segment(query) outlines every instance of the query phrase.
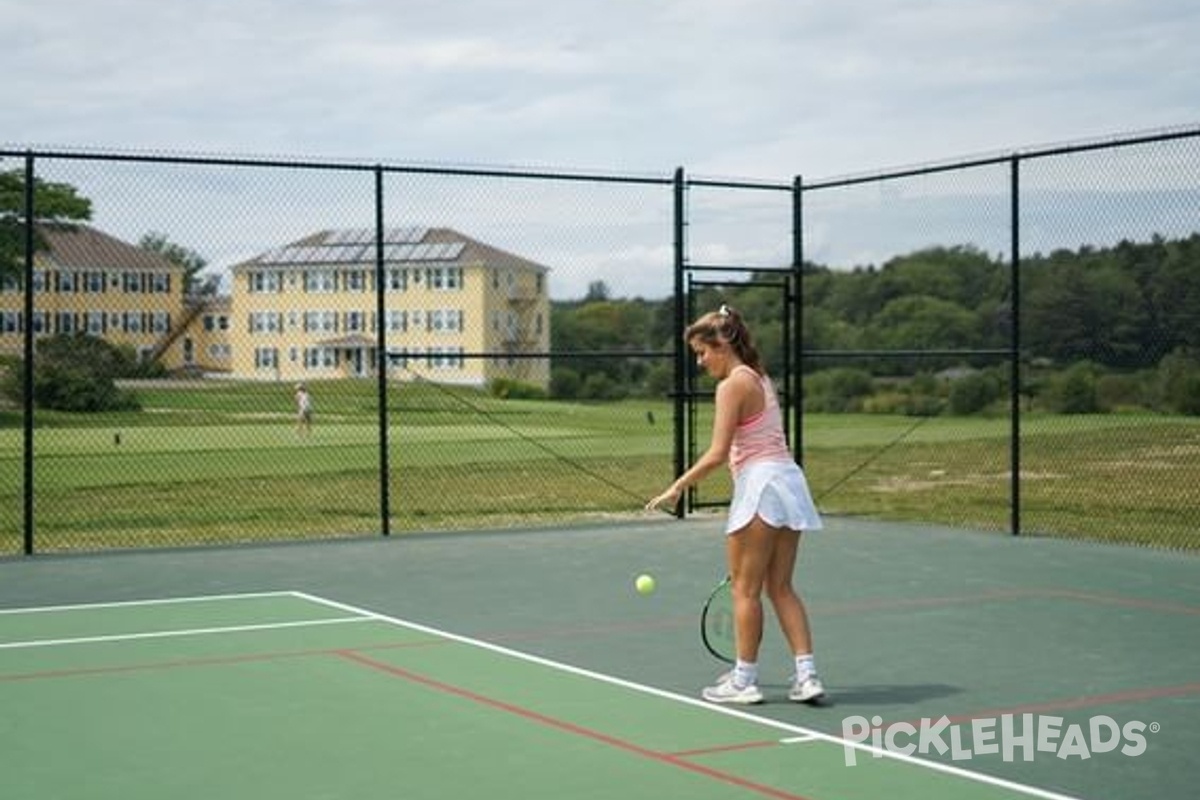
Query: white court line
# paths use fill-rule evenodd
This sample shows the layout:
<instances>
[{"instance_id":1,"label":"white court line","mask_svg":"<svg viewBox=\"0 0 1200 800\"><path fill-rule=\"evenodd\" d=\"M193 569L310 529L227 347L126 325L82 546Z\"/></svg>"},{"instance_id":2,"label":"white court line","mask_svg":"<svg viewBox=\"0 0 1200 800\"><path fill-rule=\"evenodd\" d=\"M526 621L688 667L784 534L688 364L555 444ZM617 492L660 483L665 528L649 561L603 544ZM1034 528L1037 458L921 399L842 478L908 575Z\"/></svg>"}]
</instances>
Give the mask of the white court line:
<instances>
[{"instance_id":1,"label":"white court line","mask_svg":"<svg viewBox=\"0 0 1200 800\"><path fill-rule=\"evenodd\" d=\"M303 592L292 592L296 596L326 606L366 616L383 622L428 634L579 676L733 717L791 733L809 740L820 740L842 747L852 747L878 757L889 758L969 780L994 786L1046 800L1080 800L1073 797L905 754L892 752L863 743L849 741L837 736L718 705L544 658L480 640L440 630L429 626L400 619Z\"/></svg>"},{"instance_id":2,"label":"white court line","mask_svg":"<svg viewBox=\"0 0 1200 800\"><path fill-rule=\"evenodd\" d=\"M374 621L366 616L343 617L218 627L169 630L55 639L33 640L0 643L0 650L17 649L152 639L269 630Z\"/></svg>"},{"instance_id":3,"label":"white court line","mask_svg":"<svg viewBox=\"0 0 1200 800\"><path fill-rule=\"evenodd\" d=\"M0 615L8 615L77 610L128 607L134 606L165 605L211 601L222 601L242 599L256 599L272 597L294 597L296 593L287 591L273 591L269 592L196 596L109 602L5 609L0 609Z\"/></svg>"}]
</instances>

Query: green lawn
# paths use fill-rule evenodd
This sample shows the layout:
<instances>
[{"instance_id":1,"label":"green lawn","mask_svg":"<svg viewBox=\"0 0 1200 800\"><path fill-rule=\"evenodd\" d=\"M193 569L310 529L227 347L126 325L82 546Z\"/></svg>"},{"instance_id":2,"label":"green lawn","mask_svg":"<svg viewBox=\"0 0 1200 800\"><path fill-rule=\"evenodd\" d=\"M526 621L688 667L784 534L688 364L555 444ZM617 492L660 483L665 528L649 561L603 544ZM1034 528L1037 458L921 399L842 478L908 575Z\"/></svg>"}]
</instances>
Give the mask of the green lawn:
<instances>
[{"instance_id":1,"label":"green lawn","mask_svg":"<svg viewBox=\"0 0 1200 800\"><path fill-rule=\"evenodd\" d=\"M311 437L294 430L289 386L221 382L136 388L143 411L116 415L39 414L35 439L37 549L41 551L171 545L379 534L381 501L378 402L373 382L315 383L317 422ZM408 384L388 387L388 496L393 531L545 524L631 514L673 478L671 407L667 402L636 401L596 404L494 399L467 389ZM1144 415L1032 416L1022 417L1022 531L1200 548L1200 419ZM913 418L877 415L810 415L805 418L803 461L822 511L1006 532L1011 524L1008 419L932 418L915 427ZM23 433L18 414L0 411L0 553L18 551L22 529ZM728 495L728 478L723 473L706 481L696 495L704 503L718 503ZM707 440L707 419L697 424Z\"/></svg>"}]
</instances>

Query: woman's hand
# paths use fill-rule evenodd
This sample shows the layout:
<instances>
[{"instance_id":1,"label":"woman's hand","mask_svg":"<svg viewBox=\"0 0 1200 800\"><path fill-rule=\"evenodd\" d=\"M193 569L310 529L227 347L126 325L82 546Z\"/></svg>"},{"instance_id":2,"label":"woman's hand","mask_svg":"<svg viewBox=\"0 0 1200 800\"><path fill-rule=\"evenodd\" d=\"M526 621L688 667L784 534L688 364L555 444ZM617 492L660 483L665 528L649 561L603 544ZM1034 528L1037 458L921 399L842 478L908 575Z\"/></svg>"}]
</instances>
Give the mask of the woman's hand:
<instances>
[{"instance_id":1,"label":"woman's hand","mask_svg":"<svg viewBox=\"0 0 1200 800\"><path fill-rule=\"evenodd\" d=\"M677 504L682 491L674 485L661 494L653 498L646 504L645 509L649 511L659 510L661 507L672 511Z\"/></svg>"}]
</instances>

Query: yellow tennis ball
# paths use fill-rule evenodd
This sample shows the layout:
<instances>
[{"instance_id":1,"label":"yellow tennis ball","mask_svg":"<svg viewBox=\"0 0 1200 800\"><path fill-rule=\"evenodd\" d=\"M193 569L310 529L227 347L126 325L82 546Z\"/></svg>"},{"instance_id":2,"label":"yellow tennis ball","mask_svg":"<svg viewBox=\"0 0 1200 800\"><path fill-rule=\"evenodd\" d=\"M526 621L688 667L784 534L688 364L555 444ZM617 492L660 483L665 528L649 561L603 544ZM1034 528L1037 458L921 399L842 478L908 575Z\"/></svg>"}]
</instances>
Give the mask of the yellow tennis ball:
<instances>
[{"instance_id":1,"label":"yellow tennis ball","mask_svg":"<svg viewBox=\"0 0 1200 800\"><path fill-rule=\"evenodd\" d=\"M642 574L637 577L635 581L635 587L638 592L643 595L648 595L654 592L656 587L656 583L654 578L647 574Z\"/></svg>"}]
</instances>

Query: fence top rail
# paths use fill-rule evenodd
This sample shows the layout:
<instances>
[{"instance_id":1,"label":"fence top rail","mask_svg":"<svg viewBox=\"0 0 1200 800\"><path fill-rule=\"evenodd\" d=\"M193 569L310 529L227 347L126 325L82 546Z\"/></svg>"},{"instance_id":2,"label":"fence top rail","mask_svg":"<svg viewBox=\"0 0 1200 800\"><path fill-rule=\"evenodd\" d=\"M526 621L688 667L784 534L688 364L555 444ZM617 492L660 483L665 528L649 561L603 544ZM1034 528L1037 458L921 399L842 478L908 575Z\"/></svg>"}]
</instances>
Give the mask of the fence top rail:
<instances>
[{"instance_id":1,"label":"fence top rail","mask_svg":"<svg viewBox=\"0 0 1200 800\"><path fill-rule=\"evenodd\" d=\"M399 174L445 175L465 177L482 177L571 181L575 182L671 185L674 179L669 175L595 172L548 168L415 164L315 158L194 154L88 149L24 147L11 144L0 144L0 158L20 158L207 166L244 167Z\"/></svg>"},{"instance_id":2,"label":"fence top rail","mask_svg":"<svg viewBox=\"0 0 1200 800\"><path fill-rule=\"evenodd\" d=\"M1127 134L1061 144L1040 146L1033 148L906 167L818 180L800 184L799 188L803 192L877 182L1016 162L1083 152L1113 149L1191 138L1200 138L1200 123L1142 133Z\"/></svg>"}]
</instances>

